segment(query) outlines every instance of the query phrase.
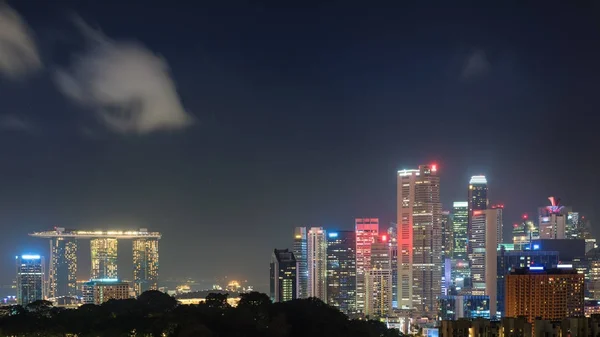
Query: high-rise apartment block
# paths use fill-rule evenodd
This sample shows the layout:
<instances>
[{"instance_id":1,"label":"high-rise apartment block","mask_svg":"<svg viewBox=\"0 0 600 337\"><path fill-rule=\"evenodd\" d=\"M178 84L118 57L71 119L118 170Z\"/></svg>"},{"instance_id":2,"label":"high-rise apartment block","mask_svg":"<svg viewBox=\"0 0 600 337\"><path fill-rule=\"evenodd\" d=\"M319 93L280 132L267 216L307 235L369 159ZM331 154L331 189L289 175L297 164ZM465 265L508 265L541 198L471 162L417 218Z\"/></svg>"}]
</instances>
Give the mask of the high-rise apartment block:
<instances>
[{"instance_id":1,"label":"high-rise apartment block","mask_svg":"<svg viewBox=\"0 0 600 337\"><path fill-rule=\"evenodd\" d=\"M297 293L296 297L300 299L309 297L308 290L308 269L307 258L308 252L307 231L306 227L296 227L294 233L293 252L297 262Z\"/></svg>"},{"instance_id":2,"label":"high-rise apartment block","mask_svg":"<svg viewBox=\"0 0 600 337\"><path fill-rule=\"evenodd\" d=\"M296 299L297 273L297 262L293 253L287 249L275 249L272 254L270 268L270 296L272 302L284 302Z\"/></svg>"},{"instance_id":3,"label":"high-rise apartment block","mask_svg":"<svg viewBox=\"0 0 600 337\"><path fill-rule=\"evenodd\" d=\"M308 273L308 285L307 289L309 297L315 297L320 299L325 302L327 299L327 246L326 231L321 227L311 227L307 234L307 243L308 253L307 257Z\"/></svg>"},{"instance_id":4,"label":"high-rise apartment block","mask_svg":"<svg viewBox=\"0 0 600 337\"><path fill-rule=\"evenodd\" d=\"M440 183L436 165L421 165L418 169L404 170L398 171L397 186L398 286L398 294L399 308L414 308L420 315L433 317L437 311L437 299L441 293L442 264L441 221Z\"/></svg>"},{"instance_id":5,"label":"high-rise apartment block","mask_svg":"<svg viewBox=\"0 0 600 337\"><path fill-rule=\"evenodd\" d=\"M506 296L505 301L506 317L515 317L524 316L530 324L537 318L546 320L557 321L567 317L576 317L584 315L584 275L572 269L546 269L541 266L532 266L528 268L516 269L506 276Z\"/></svg>"},{"instance_id":6,"label":"high-rise apartment block","mask_svg":"<svg viewBox=\"0 0 600 337\"><path fill-rule=\"evenodd\" d=\"M350 314L356 312L356 236L354 231L329 231L327 234L327 303L346 314Z\"/></svg>"},{"instance_id":7,"label":"high-rise apartment block","mask_svg":"<svg viewBox=\"0 0 600 337\"><path fill-rule=\"evenodd\" d=\"M17 303L24 306L37 300L42 300L45 298L44 289L44 283L45 279L44 275L44 259L41 255L25 254L26 255L16 256L16 268L17 276L16 280L17 292Z\"/></svg>"},{"instance_id":8,"label":"high-rise apartment block","mask_svg":"<svg viewBox=\"0 0 600 337\"><path fill-rule=\"evenodd\" d=\"M378 235L379 229L379 218L357 218L355 221L356 247L356 308L358 313L364 313L366 304L365 300L366 292L365 284L366 280L366 272L370 269L371 257L371 246L375 241Z\"/></svg>"}]
</instances>

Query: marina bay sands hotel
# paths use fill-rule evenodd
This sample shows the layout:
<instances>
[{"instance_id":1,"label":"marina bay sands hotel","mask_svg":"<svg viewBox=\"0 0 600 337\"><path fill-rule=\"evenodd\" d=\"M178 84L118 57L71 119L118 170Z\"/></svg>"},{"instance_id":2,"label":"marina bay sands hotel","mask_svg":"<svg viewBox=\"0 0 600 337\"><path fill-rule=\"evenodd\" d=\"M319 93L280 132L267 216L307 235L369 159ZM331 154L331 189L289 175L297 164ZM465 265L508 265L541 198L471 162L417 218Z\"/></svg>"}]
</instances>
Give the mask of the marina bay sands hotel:
<instances>
[{"instance_id":1,"label":"marina bay sands hotel","mask_svg":"<svg viewBox=\"0 0 600 337\"><path fill-rule=\"evenodd\" d=\"M158 273L159 261L158 244L161 234L157 232L150 232L143 228L138 231L94 231L66 230L57 226L53 231L36 232L28 235L34 237L50 239L50 253L48 287L49 297L54 298L65 296L75 296L77 285L77 260L78 240L89 239L91 251L91 271L90 280L117 280L117 258L118 240L125 239L132 240L133 256L133 288L138 295L145 291L158 288Z\"/></svg>"}]
</instances>

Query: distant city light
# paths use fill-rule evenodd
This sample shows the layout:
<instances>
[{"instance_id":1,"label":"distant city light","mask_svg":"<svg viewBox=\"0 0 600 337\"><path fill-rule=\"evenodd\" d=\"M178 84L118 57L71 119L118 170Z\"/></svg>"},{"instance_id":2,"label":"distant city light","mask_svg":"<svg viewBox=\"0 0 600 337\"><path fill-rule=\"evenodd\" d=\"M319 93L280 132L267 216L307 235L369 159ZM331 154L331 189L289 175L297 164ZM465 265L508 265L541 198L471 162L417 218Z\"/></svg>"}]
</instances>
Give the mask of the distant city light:
<instances>
[{"instance_id":1,"label":"distant city light","mask_svg":"<svg viewBox=\"0 0 600 337\"><path fill-rule=\"evenodd\" d=\"M437 165L435 164L434 163L431 167L431 171L434 172L438 171L437 170Z\"/></svg>"},{"instance_id":2,"label":"distant city light","mask_svg":"<svg viewBox=\"0 0 600 337\"><path fill-rule=\"evenodd\" d=\"M338 237L338 233L336 232L331 232L327 235L331 238L336 238Z\"/></svg>"},{"instance_id":3,"label":"distant city light","mask_svg":"<svg viewBox=\"0 0 600 337\"><path fill-rule=\"evenodd\" d=\"M533 246L533 250L539 250L540 249L540 245L538 244L534 244Z\"/></svg>"},{"instance_id":4,"label":"distant city light","mask_svg":"<svg viewBox=\"0 0 600 337\"><path fill-rule=\"evenodd\" d=\"M573 265L571 264L559 264L558 263L557 268L573 268Z\"/></svg>"},{"instance_id":5,"label":"distant city light","mask_svg":"<svg viewBox=\"0 0 600 337\"><path fill-rule=\"evenodd\" d=\"M21 258L25 260L36 260L41 258L41 256L39 255L31 255L25 254L27 255L22 255Z\"/></svg>"},{"instance_id":6,"label":"distant city light","mask_svg":"<svg viewBox=\"0 0 600 337\"><path fill-rule=\"evenodd\" d=\"M529 268L530 270L539 271L544 270L544 267L542 266L530 266Z\"/></svg>"}]
</instances>

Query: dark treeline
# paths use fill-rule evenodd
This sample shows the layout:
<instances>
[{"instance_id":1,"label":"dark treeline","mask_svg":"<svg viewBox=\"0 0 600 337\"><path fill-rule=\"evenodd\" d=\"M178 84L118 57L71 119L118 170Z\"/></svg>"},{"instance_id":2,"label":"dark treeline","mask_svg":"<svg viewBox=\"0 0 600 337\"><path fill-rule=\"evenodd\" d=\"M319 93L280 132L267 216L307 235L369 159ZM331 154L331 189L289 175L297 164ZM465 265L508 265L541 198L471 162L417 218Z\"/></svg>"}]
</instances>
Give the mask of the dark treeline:
<instances>
[{"instance_id":1,"label":"dark treeline","mask_svg":"<svg viewBox=\"0 0 600 337\"><path fill-rule=\"evenodd\" d=\"M271 303L267 295L256 292L242 294L238 306L234 308L227 305L227 294L211 294L207 296L206 302L198 305L178 305L174 298L158 291L149 291L144 293L137 299L111 300L101 305L86 304L76 309L65 309L53 307L46 301L37 301L25 307L13 306L0 308L0 336L76 336L80 337L97 336L107 337L136 336L223 337L357 337L396 337L401 335L397 330L387 329L383 323L371 320L350 320L336 309L315 298L278 303Z\"/></svg>"}]
</instances>

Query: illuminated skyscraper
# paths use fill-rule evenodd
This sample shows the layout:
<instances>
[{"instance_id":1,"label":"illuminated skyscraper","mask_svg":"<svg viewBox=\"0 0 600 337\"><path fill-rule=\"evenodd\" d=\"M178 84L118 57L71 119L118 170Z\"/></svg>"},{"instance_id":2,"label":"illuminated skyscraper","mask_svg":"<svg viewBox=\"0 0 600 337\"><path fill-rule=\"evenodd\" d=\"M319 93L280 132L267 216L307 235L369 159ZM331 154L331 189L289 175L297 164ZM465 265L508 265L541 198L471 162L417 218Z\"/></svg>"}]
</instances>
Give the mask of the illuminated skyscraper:
<instances>
[{"instance_id":1,"label":"illuminated skyscraper","mask_svg":"<svg viewBox=\"0 0 600 337\"><path fill-rule=\"evenodd\" d=\"M452 227L454 244L453 245L453 259L459 259L466 260L467 258L468 227L468 202L453 202L453 216Z\"/></svg>"},{"instance_id":2,"label":"illuminated skyscraper","mask_svg":"<svg viewBox=\"0 0 600 337\"><path fill-rule=\"evenodd\" d=\"M307 288L309 297L315 297L320 299L325 302L327 299L327 250L326 231L321 227L311 227L307 234L308 248L307 262L308 268L308 286Z\"/></svg>"},{"instance_id":3,"label":"illuminated skyscraper","mask_svg":"<svg viewBox=\"0 0 600 337\"><path fill-rule=\"evenodd\" d=\"M24 306L37 300L43 300L45 296L44 291L44 258L39 255L24 254L26 255L16 256L16 262L17 276L16 280L17 292L17 303Z\"/></svg>"},{"instance_id":4,"label":"illuminated skyscraper","mask_svg":"<svg viewBox=\"0 0 600 337\"><path fill-rule=\"evenodd\" d=\"M469 234L469 238L467 248L467 254L469 255L473 253L473 243L483 242L484 238L483 234L485 225L484 212L476 212L474 216L474 211L482 211L488 209L488 200L487 196L488 192L487 180L485 176L481 175L479 176L473 176L470 180L468 190L468 226L467 233Z\"/></svg>"},{"instance_id":5,"label":"illuminated skyscraper","mask_svg":"<svg viewBox=\"0 0 600 337\"><path fill-rule=\"evenodd\" d=\"M490 316L495 318L497 303L497 248L499 243L497 238L498 228L502 224L501 215L502 217L501 208L481 210L473 210L473 230L478 232L471 235L474 241L470 243L472 250L470 256L470 262L472 281L472 295L485 295L489 296L490 304Z\"/></svg>"},{"instance_id":6,"label":"illuminated skyscraper","mask_svg":"<svg viewBox=\"0 0 600 337\"><path fill-rule=\"evenodd\" d=\"M134 288L135 293L139 296L142 293L148 290L158 290L158 276L159 260L158 239L147 239L143 238L133 240L132 244L133 250L133 264L134 268L133 272Z\"/></svg>"},{"instance_id":7,"label":"illuminated skyscraper","mask_svg":"<svg viewBox=\"0 0 600 337\"><path fill-rule=\"evenodd\" d=\"M296 299L297 290L296 289L297 281L296 276L297 261L292 252L287 249L280 250L275 248L271 258L270 271L270 296L272 302L284 302Z\"/></svg>"},{"instance_id":8,"label":"illuminated skyscraper","mask_svg":"<svg viewBox=\"0 0 600 337\"><path fill-rule=\"evenodd\" d=\"M377 238L376 242L371 245L371 259L370 268L366 271L365 282L366 295L365 298L365 314L372 318L381 317L385 317L391 313L392 309L392 276L390 248L387 235L385 234Z\"/></svg>"},{"instance_id":9,"label":"illuminated skyscraper","mask_svg":"<svg viewBox=\"0 0 600 337\"><path fill-rule=\"evenodd\" d=\"M297 298L299 299L308 298L308 273L307 256L308 252L307 233L306 227L295 227L294 237L293 252L297 262L297 284L296 288L297 292Z\"/></svg>"},{"instance_id":10,"label":"illuminated skyscraper","mask_svg":"<svg viewBox=\"0 0 600 337\"><path fill-rule=\"evenodd\" d=\"M453 235L454 237L453 228L453 214L449 211L443 211L442 214L441 229L442 227L442 243L443 259L450 258L453 256L454 246L453 248L454 242Z\"/></svg>"},{"instance_id":11,"label":"illuminated skyscraper","mask_svg":"<svg viewBox=\"0 0 600 337\"><path fill-rule=\"evenodd\" d=\"M503 243L503 213L504 205L502 204L498 204L496 205L492 205L490 208L496 211L495 215L497 223L496 224L495 229L496 227L496 231L497 247L499 243Z\"/></svg>"},{"instance_id":12,"label":"illuminated skyscraper","mask_svg":"<svg viewBox=\"0 0 600 337\"><path fill-rule=\"evenodd\" d=\"M118 243L117 239L111 238L95 238L90 241L91 253L91 279L118 279L117 270L117 255Z\"/></svg>"},{"instance_id":13,"label":"illuminated skyscraper","mask_svg":"<svg viewBox=\"0 0 600 337\"><path fill-rule=\"evenodd\" d=\"M391 264L392 274L392 302L393 308L398 308L398 294L397 290L398 286L398 254L397 231L397 227L395 223L391 223L392 227L388 228L388 234L390 245Z\"/></svg>"},{"instance_id":14,"label":"illuminated skyscraper","mask_svg":"<svg viewBox=\"0 0 600 337\"><path fill-rule=\"evenodd\" d=\"M356 245L356 308L358 313L364 313L365 309L365 298L366 294L365 283L366 272L370 269L371 255L371 246L375 241L378 235L379 227L379 218L357 218L355 221Z\"/></svg>"},{"instance_id":15,"label":"illuminated skyscraper","mask_svg":"<svg viewBox=\"0 0 600 337\"><path fill-rule=\"evenodd\" d=\"M559 204L561 200L550 196L549 199L551 206L541 207L538 209L539 219L539 235L540 239L565 239L567 231L567 216L571 209Z\"/></svg>"},{"instance_id":16,"label":"illuminated skyscraper","mask_svg":"<svg viewBox=\"0 0 600 337\"><path fill-rule=\"evenodd\" d=\"M350 314L356 312L356 256L355 252L356 246L356 239L354 231L342 231L334 232L330 231L327 235L328 239L327 256L327 303L346 314Z\"/></svg>"},{"instance_id":17,"label":"illuminated skyscraper","mask_svg":"<svg viewBox=\"0 0 600 337\"><path fill-rule=\"evenodd\" d=\"M49 297L54 298L65 296L77 296L76 288L77 274L77 242L75 238L59 237L50 239L50 257L49 280Z\"/></svg>"},{"instance_id":18,"label":"illuminated skyscraper","mask_svg":"<svg viewBox=\"0 0 600 337\"><path fill-rule=\"evenodd\" d=\"M397 233L398 247L398 292L399 308L414 308L420 315L433 317L437 311L437 299L441 294L442 265L441 222L440 181L436 165L420 165L419 169L405 170L398 171L397 198L397 221L398 229Z\"/></svg>"}]
</instances>

